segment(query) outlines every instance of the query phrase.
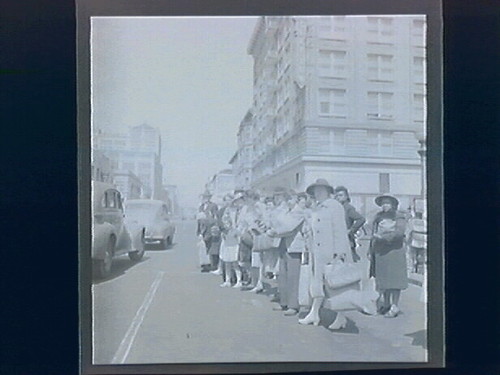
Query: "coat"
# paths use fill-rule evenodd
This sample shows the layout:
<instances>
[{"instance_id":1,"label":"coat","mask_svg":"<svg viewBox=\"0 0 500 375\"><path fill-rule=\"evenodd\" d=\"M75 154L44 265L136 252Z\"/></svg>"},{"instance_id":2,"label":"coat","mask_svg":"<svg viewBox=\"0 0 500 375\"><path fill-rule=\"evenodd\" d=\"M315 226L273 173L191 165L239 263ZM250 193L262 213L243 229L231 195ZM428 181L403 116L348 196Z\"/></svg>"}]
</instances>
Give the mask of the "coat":
<instances>
[{"instance_id":1,"label":"coat","mask_svg":"<svg viewBox=\"0 0 500 375\"><path fill-rule=\"evenodd\" d=\"M344 209L340 203L330 198L320 202L312 213L311 224L312 238L311 240L310 251L312 255L312 264L311 297L324 297L323 283L324 271L325 266L333 260L336 255L342 257L347 261L347 254L350 254L350 246L349 242Z\"/></svg>"},{"instance_id":2,"label":"coat","mask_svg":"<svg viewBox=\"0 0 500 375\"><path fill-rule=\"evenodd\" d=\"M375 276L376 286L377 290L382 291L388 289L406 289L408 285L406 254L404 243L407 222L404 214L400 212L390 211L390 212L378 212L373 223L372 234L379 234L381 238L372 237L370 248L371 259L370 276ZM392 230L390 225L385 223L395 221L395 223Z\"/></svg>"}]
</instances>

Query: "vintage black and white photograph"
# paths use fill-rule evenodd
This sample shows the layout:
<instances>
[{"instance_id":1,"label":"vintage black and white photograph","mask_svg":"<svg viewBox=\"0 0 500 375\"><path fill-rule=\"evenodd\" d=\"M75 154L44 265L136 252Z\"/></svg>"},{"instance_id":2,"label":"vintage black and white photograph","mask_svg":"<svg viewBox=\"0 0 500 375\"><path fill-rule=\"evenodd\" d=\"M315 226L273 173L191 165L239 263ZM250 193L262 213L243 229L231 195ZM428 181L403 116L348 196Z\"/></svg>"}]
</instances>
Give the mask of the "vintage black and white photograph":
<instances>
[{"instance_id":1,"label":"vintage black and white photograph","mask_svg":"<svg viewBox=\"0 0 500 375\"><path fill-rule=\"evenodd\" d=\"M205 363L302 362L426 363L429 359L428 290L443 287L428 281L427 129L441 124L428 124L426 14L324 16L186 16L182 17L96 16L90 18L90 120L91 250L83 250L91 259L91 360L94 365Z\"/></svg>"}]
</instances>

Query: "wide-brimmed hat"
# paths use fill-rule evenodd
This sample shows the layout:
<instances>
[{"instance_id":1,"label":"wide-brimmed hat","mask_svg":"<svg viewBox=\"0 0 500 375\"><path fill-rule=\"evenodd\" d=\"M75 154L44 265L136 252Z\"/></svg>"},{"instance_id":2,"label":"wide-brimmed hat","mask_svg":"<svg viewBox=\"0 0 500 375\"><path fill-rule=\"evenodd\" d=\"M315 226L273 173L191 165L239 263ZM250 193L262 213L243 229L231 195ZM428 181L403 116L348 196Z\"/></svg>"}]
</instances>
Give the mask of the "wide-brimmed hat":
<instances>
[{"instance_id":1,"label":"wide-brimmed hat","mask_svg":"<svg viewBox=\"0 0 500 375\"><path fill-rule=\"evenodd\" d=\"M317 186L321 186L326 187L329 191L331 195L332 193L333 195L334 189L325 179L317 179L316 182L307 187L306 192L310 195L314 195L314 188Z\"/></svg>"},{"instance_id":2,"label":"wide-brimmed hat","mask_svg":"<svg viewBox=\"0 0 500 375\"><path fill-rule=\"evenodd\" d=\"M205 191L202 195L202 197L212 197L212 193L208 192L210 191Z\"/></svg>"},{"instance_id":3,"label":"wide-brimmed hat","mask_svg":"<svg viewBox=\"0 0 500 375\"><path fill-rule=\"evenodd\" d=\"M394 197L390 195L386 194L385 194L375 198L375 202L378 206L382 206L382 202L385 200L389 200L391 203L393 207L397 207L399 204L399 200Z\"/></svg>"}]
</instances>

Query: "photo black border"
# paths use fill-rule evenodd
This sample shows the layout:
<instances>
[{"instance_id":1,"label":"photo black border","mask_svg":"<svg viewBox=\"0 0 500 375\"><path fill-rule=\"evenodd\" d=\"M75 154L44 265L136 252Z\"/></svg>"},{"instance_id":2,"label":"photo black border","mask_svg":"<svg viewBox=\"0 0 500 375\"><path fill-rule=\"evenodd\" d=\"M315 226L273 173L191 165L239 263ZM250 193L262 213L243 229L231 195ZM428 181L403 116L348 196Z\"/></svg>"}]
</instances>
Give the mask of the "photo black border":
<instances>
[{"instance_id":1,"label":"photo black border","mask_svg":"<svg viewBox=\"0 0 500 375\"><path fill-rule=\"evenodd\" d=\"M440 3L434 0L412 1L389 0L380 1L366 0L354 2L347 0L328 3L317 1L300 2L296 1L265 3L261 1L244 2L229 0L212 2L191 0L163 2L159 1L125 0L83 0L77 2L77 34L78 132L79 211L80 253L80 270L81 370L83 374L232 373L298 372L381 369L434 368L443 367L445 359L445 340L444 247L443 163L442 72L442 11ZM91 272L90 255L82 249L90 249L90 17L97 16L246 16L275 15L323 15L410 14L424 14L427 18L427 102L428 108L427 131L427 159L429 248L442 250L429 252L428 271L429 284L427 309L428 323L428 362L324 362L220 363L106 365L91 365L92 350L91 345Z\"/></svg>"}]
</instances>

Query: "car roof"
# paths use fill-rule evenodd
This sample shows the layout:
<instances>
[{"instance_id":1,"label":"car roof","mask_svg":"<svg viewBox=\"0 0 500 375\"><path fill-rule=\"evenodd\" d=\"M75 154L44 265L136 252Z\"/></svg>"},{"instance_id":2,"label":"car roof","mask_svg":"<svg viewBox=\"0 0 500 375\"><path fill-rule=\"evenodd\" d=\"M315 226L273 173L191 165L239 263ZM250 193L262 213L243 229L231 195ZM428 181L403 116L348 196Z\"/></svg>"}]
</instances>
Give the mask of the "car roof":
<instances>
[{"instance_id":1,"label":"car roof","mask_svg":"<svg viewBox=\"0 0 500 375\"><path fill-rule=\"evenodd\" d=\"M141 199L130 199L125 201L125 206L137 204L148 204L152 206L160 206L165 205L165 202L161 201L161 200Z\"/></svg>"}]
</instances>

